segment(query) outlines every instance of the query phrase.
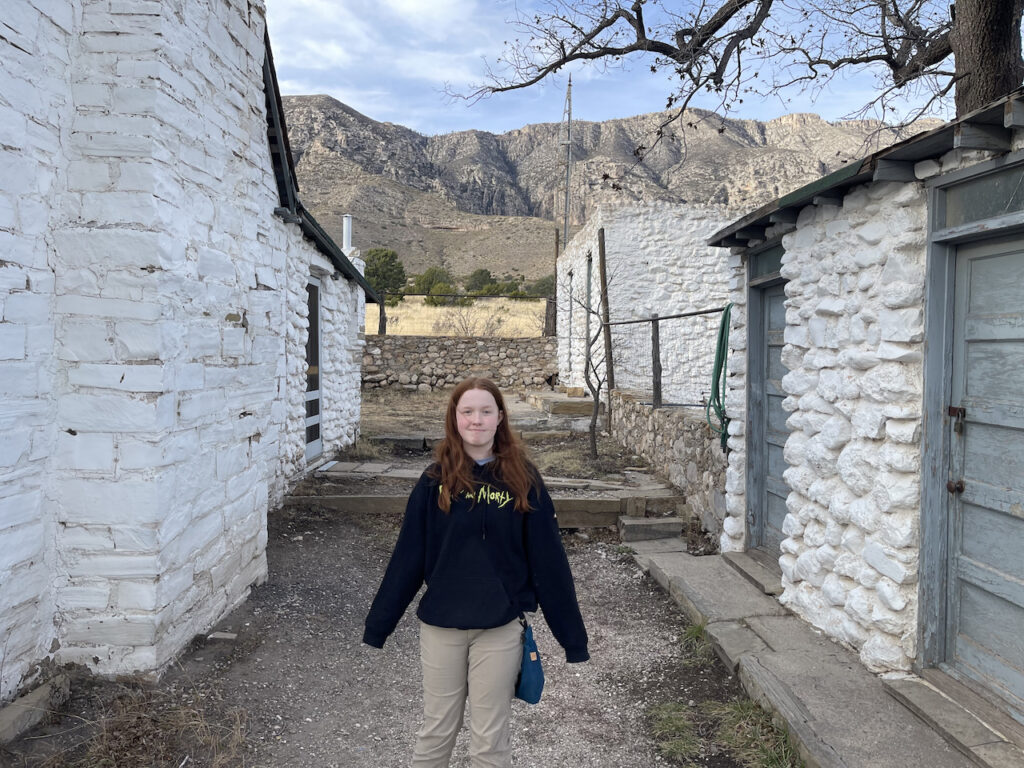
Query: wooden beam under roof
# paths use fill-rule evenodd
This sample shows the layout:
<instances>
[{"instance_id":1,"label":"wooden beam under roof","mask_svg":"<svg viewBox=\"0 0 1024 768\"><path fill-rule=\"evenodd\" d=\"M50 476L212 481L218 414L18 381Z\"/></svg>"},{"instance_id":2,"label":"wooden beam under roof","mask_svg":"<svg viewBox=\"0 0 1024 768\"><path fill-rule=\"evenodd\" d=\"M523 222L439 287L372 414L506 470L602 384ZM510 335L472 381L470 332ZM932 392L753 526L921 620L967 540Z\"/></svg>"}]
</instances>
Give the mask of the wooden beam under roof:
<instances>
[{"instance_id":1,"label":"wooden beam under roof","mask_svg":"<svg viewBox=\"0 0 1024 768\"><path fill-rule=\"evenodd\" d=\"M1010 131L1002 126L986 124L965 122L955 126L954 133L954 148L983 150L1001 152L1009 151L1011 147Z\"/></svg>"},{"instance_id":2,"label":"wooden beam under roof","mask_svg":"<svg viewBox=\"0 0 1024 768\"><path fill-rule=\"evenodd\" d=\"M1004 127L1008 129L1015 128L1024 128L1024 101L1020 98L1013 98L1004 104Z\"/></svg>"},{"instance_id":3,"label":"wooden beam under roof","mask_svg":"<svg viewBox=\"0 0 1024 768\"><path fill-rule=\"evenodd\" d=\"M737 238L749 241L750 240L764 240L765 236L766 228L761 226L749 226L740 229L734 234Z\"/></svg>"},{"instance_id":4,"label":"wooden beam under roof","mask_svg":"<svg viewBox=\"0 0 1024 768\"><path fill-rule=\"evenodd\" d=\"M833 191L826 191L816 195L812 199L812 204L819 206L841 206L842 204L843 197L840 193Z\"/></svg>"},{"instance_id":5,"label":"wooden beam under roof","mask_svg":"<svg viewBox=\"0 0 1024 768\"><path fill-rule=\"evenodd\" d=\"M915 181L914 164L908 161L901 161L882 159L878 159L873 175L873 181L879 182L883 181L906 182Z\"/></svg>"},{"instance_id":6,"label":"wooden beam under roof","mask_svg":"<svg viewBox=\"0 0 1024 768\"><path fill-rule=\"evenodd\" d=\"M769 221L773 224L795 224L799 213L797 209L789 208L784 208L769 214Z\"/></svg>"}]
</instances>

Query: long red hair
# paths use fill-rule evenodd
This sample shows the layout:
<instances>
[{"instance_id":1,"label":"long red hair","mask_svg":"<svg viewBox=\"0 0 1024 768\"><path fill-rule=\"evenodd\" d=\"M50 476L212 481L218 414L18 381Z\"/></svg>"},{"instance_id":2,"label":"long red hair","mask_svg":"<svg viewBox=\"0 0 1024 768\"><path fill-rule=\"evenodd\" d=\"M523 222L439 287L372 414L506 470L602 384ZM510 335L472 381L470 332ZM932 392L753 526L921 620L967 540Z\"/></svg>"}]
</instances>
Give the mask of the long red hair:
<instances>
[{"instance_id":1,"label":"long red hair","mask_svg":"<svg viewBox=\"0 0 1024 768\"><path fill-rule=\"evenodd\" d=\"M452 392L448 402L445 418L445 437L437 447L434 474L441 482L439 505L446 512L450 510L452 498L466 491L475 493L472 474L473 460L465 451L457 423L457 404L467 391L475 389L486 391L492 395L502 416L497 426L493 447L494 458L491 467L494 477L510 490L515 500L515 508L521 512L529 511L528 495L535 482L536 471L528 459L522 443L510 428L508 414L501 391L491 380L480 377L471 377L460 382Z\"/></svg>"}]
</instances>

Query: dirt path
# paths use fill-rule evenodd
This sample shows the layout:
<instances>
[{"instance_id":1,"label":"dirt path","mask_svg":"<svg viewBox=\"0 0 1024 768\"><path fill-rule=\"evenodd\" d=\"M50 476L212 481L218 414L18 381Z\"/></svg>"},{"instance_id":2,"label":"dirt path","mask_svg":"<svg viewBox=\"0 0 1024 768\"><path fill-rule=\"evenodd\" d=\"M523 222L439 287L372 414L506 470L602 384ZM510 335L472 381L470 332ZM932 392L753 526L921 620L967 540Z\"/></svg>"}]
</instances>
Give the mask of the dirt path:
<instances>
[{"instance_id":1,"label":"dirt path","mask_svg":"<svg viewBox=\"0 0 1024 768\"><path fill-rule=\"evenodd\" d=\"M367 768L407 765L420 714L418 635L414 617L408 614L382 652L360 645L362 623L397 532L397 520L343 520L303 512L274 522L271 570L277 576L258 590L231 626L242 633L235 657L222 674L222 696L249 705L251 765ZM586 541L571 535L567 545L591 639L592 663L567 666L541 617L536 620L538 642L545 656L548 681L543 701L534 708L516 701L514 711L515 766L553 765L637 768L661 762L644 721L650 705L678 699L726 698L738 690L716 663L703 670L684 667L680 642L685 623L677 609L612 540ZM452 766L469 766L462 739Z\"/></svg>"},{"instance_id":2,"label":"dirt path","mask_svg":"<svg viewBox=\"0 0 1024 768\"><path fill-rule=\"evenodd\" d=\"M400 520L395 514L337 515L300 507L270 516L268 535L269 577L244 604L216 628L236 638L196 643L154 689L107 682L79 683L66 713L0 752L0 765L50 768L96 766L303 768L397 768L408 764L421 707L417 628L411 609L382 651L360 644L365 615L391 551ZM513 738L516 766L554 765L569 768L641 768L671 763L661 756L650 728L649 709L672 701L695 707L706 701L728 701L739 694L739 686L715 658L696 663L680 643L687 625L680 611L650 578L641 573L613 533L603 529L564 537L591 641L591 662L569 666L539 613L535 619L536 635L546 663L547 685L542 703L532 707L517 701L514 706ZM697 765L730 768L740 765L707 734L703 734ZM464 731L457 746L452 768L469 768Z\"/></svg>"}]
</instances>

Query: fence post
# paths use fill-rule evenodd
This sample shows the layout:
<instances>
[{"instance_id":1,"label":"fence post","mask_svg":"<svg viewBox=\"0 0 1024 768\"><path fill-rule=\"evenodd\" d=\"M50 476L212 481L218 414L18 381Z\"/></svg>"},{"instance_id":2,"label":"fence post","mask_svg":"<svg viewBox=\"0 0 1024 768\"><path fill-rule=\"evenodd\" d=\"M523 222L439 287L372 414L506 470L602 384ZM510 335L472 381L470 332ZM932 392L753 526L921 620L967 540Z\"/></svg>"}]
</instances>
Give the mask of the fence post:
<instances>
[{"instance_id":1,"label":"fence post","mask_svg":"<svg viewBox=\"0 0 1024 768\"><path fill-rule=\"evenodd\" d=\"M612 422L611 397L611 391L615 388L610 321L610 314L606 263L605 234L603 226L597 231L599 258L599 274L601 293L602 318L604 337L605 363L606 372L607 424L610 431Z\"/></svg>"},{"instance_id":2,"label":"fence post","mask_svg":"<svg viewBox=\"0 0 1024 768\"><path fill-rule=\"evenodd\" d=\"M382 292L381 297L381 301L379 305L379 311L378 334L381 335L386 335L387 322L386 311L386 292Z\"/></svg>"},{"instance_id":3,"label":"fence post","mask_svg":"<svg viewBox=\"0 0 1024 768\"><path fill-rule=\"evenodd\" d=\"M558 261L560 254L560 249L559 230L555 226L555 235L553 269L554 285L552 290L552 294L548 302L545 319L545 336L557 336L557 310L558 288ZM571 303L571 295L569 299Z\"/></svg>"},{"instance_id":4,"label":"fence post","mask_svg":"<svg viewBox=\"0 0 1024 768\"><path fill-rule=\"evenodd\" d=\"M555 298L546 298L544 327L543 336L550 337L557 335L556 322L557 316Z\"/></svg>"},{"instance_id":5,"label":"fence post","mask_svg":"<svg viewBox=\"0 0 1024 768\"><path fill-rule=\"evenodd\" d=\"M652 325L652 363L653 385L653 404L654 408L659 408L662 404L662 367L660 357L659 315L655 313L651 315Z\"/></svg>"}]
</instances>

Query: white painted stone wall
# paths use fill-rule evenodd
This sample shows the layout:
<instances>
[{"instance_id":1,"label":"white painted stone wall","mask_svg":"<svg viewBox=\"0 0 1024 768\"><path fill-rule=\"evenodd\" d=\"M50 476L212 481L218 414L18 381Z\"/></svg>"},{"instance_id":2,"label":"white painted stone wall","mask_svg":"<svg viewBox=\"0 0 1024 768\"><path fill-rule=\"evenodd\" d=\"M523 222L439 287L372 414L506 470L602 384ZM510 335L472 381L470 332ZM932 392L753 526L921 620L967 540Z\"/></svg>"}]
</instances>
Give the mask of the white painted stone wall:
<instances>
[{"instance_id":1,"label":"white painted stone wall","mask_svg":"<svg viewBox=\"0 0 1024 768\"><path fill-rule=\"evenodd\" d=\"M4 244L0 272L0 391L5 401L0 442L0 634L4 639L0 701L31 683L39 661L82 662L103 673L158 670L188 642L244 599L250 585L265 577L266 514L304 470L306 282L313 271L323 274L324 453L353 441L357 429L362 295L355 284L331 278L333 267L297 229L272 214L279 203L269 156L262 77L264 16L262 4L188 0L123 0L115 4L79 1L67 4L15 3L0 45L0 242Z\"/></svg>"},{"instance_id":2,"label":"white painted stone wall","mask_svg":"<svg viewBox=\"0 0 1024 768\"><path fill-rule=\"evenodd\" d=\"M879 183L857 189L846 195L841 206L808 208L801 212L797 231L785 237L782 275L788 279L784 363L790 372L783 378L791 434L786 443L786 482L790 487L780 563L784 580L783 602L831 635L859 649L862 660L874 670L908 669L916 651L916 613L920 507L920 433L923 404L923 298L927 227L926 198L922 184Z\"/></svg>"},{"instance_id":3,"label":"white painted stone wall","mask_svg":"<svg viewBox=\"0 0 1024 768\"><path fill-rule=\"evenodd\" d=\"M68 83L70 62L67 52L75 40L76 16L70 6L56 4L45 12L26 2L5 8L3 37L0 41L0 306L0 640L4 661L0 682L0 701L6 701L22 679L37 675L31 663L47 656L56 637L54 626L55 598L51 576L55 561L55 517L44 513L44 491L57 447L53 308L55 277L49 258L51 217L49 201L59 192L68 167L60 144L73 115Z\"/></svg>"},{"instance_id":4,"label":"white painted stone wall","mask_svg":"<svg viewBox=\"0 0 1024 768\"><path fill-rule=\"evenodd\" d=\"M927 227L926 199L922 184L878 183L857 188L845 196L842 206L804 207L795 231L785 236L782 274L787 280L785 345L782 359L789 371L782 380L790 434L785 447L785 480L790 487L781 556L784 591L780 601L827 634L858 649L865 664L875 670L908 670L915 654L922 399L923 293ZM722 549L742 548L746 449L741 427L736 426L727 476L727 509L733 520L722 537ZM738 308L747 296L743 261L735 254L729 260L734 269L733 300ZM734 311L733 338L746 338L746 313ZM737 371L732 392L734 408L744 396L745 375Z\"/></svg>"},{"instance_id":5,"label":"white painted stone wall","mask_svg":"<svg viewBox=\"0 0 1024 768\"><path fill-rule=\"evenodd\" d=\"M610 313L611 322L721 307L727 302L728 268L719 249L707 247L706 240L730 220L730 214L723 208L655 202L617 207L601 206L571 241L557 262L558 318L558 355L560 383L570 386L584 386L588 305L599 311L600 285L597 232L604 227ZM665 402L705 403L710 391L715 344L720 314L660 322L660 340L663 371L663 397ZM613 327L613 354L616 388L651 392L651 331L648 323ZM593 350L603 372L603 340ZM591 256L591 297L587 301L588 252ZM596 333L600 316L590 315L591 334Z\"/></svg>"}]
</instances>

